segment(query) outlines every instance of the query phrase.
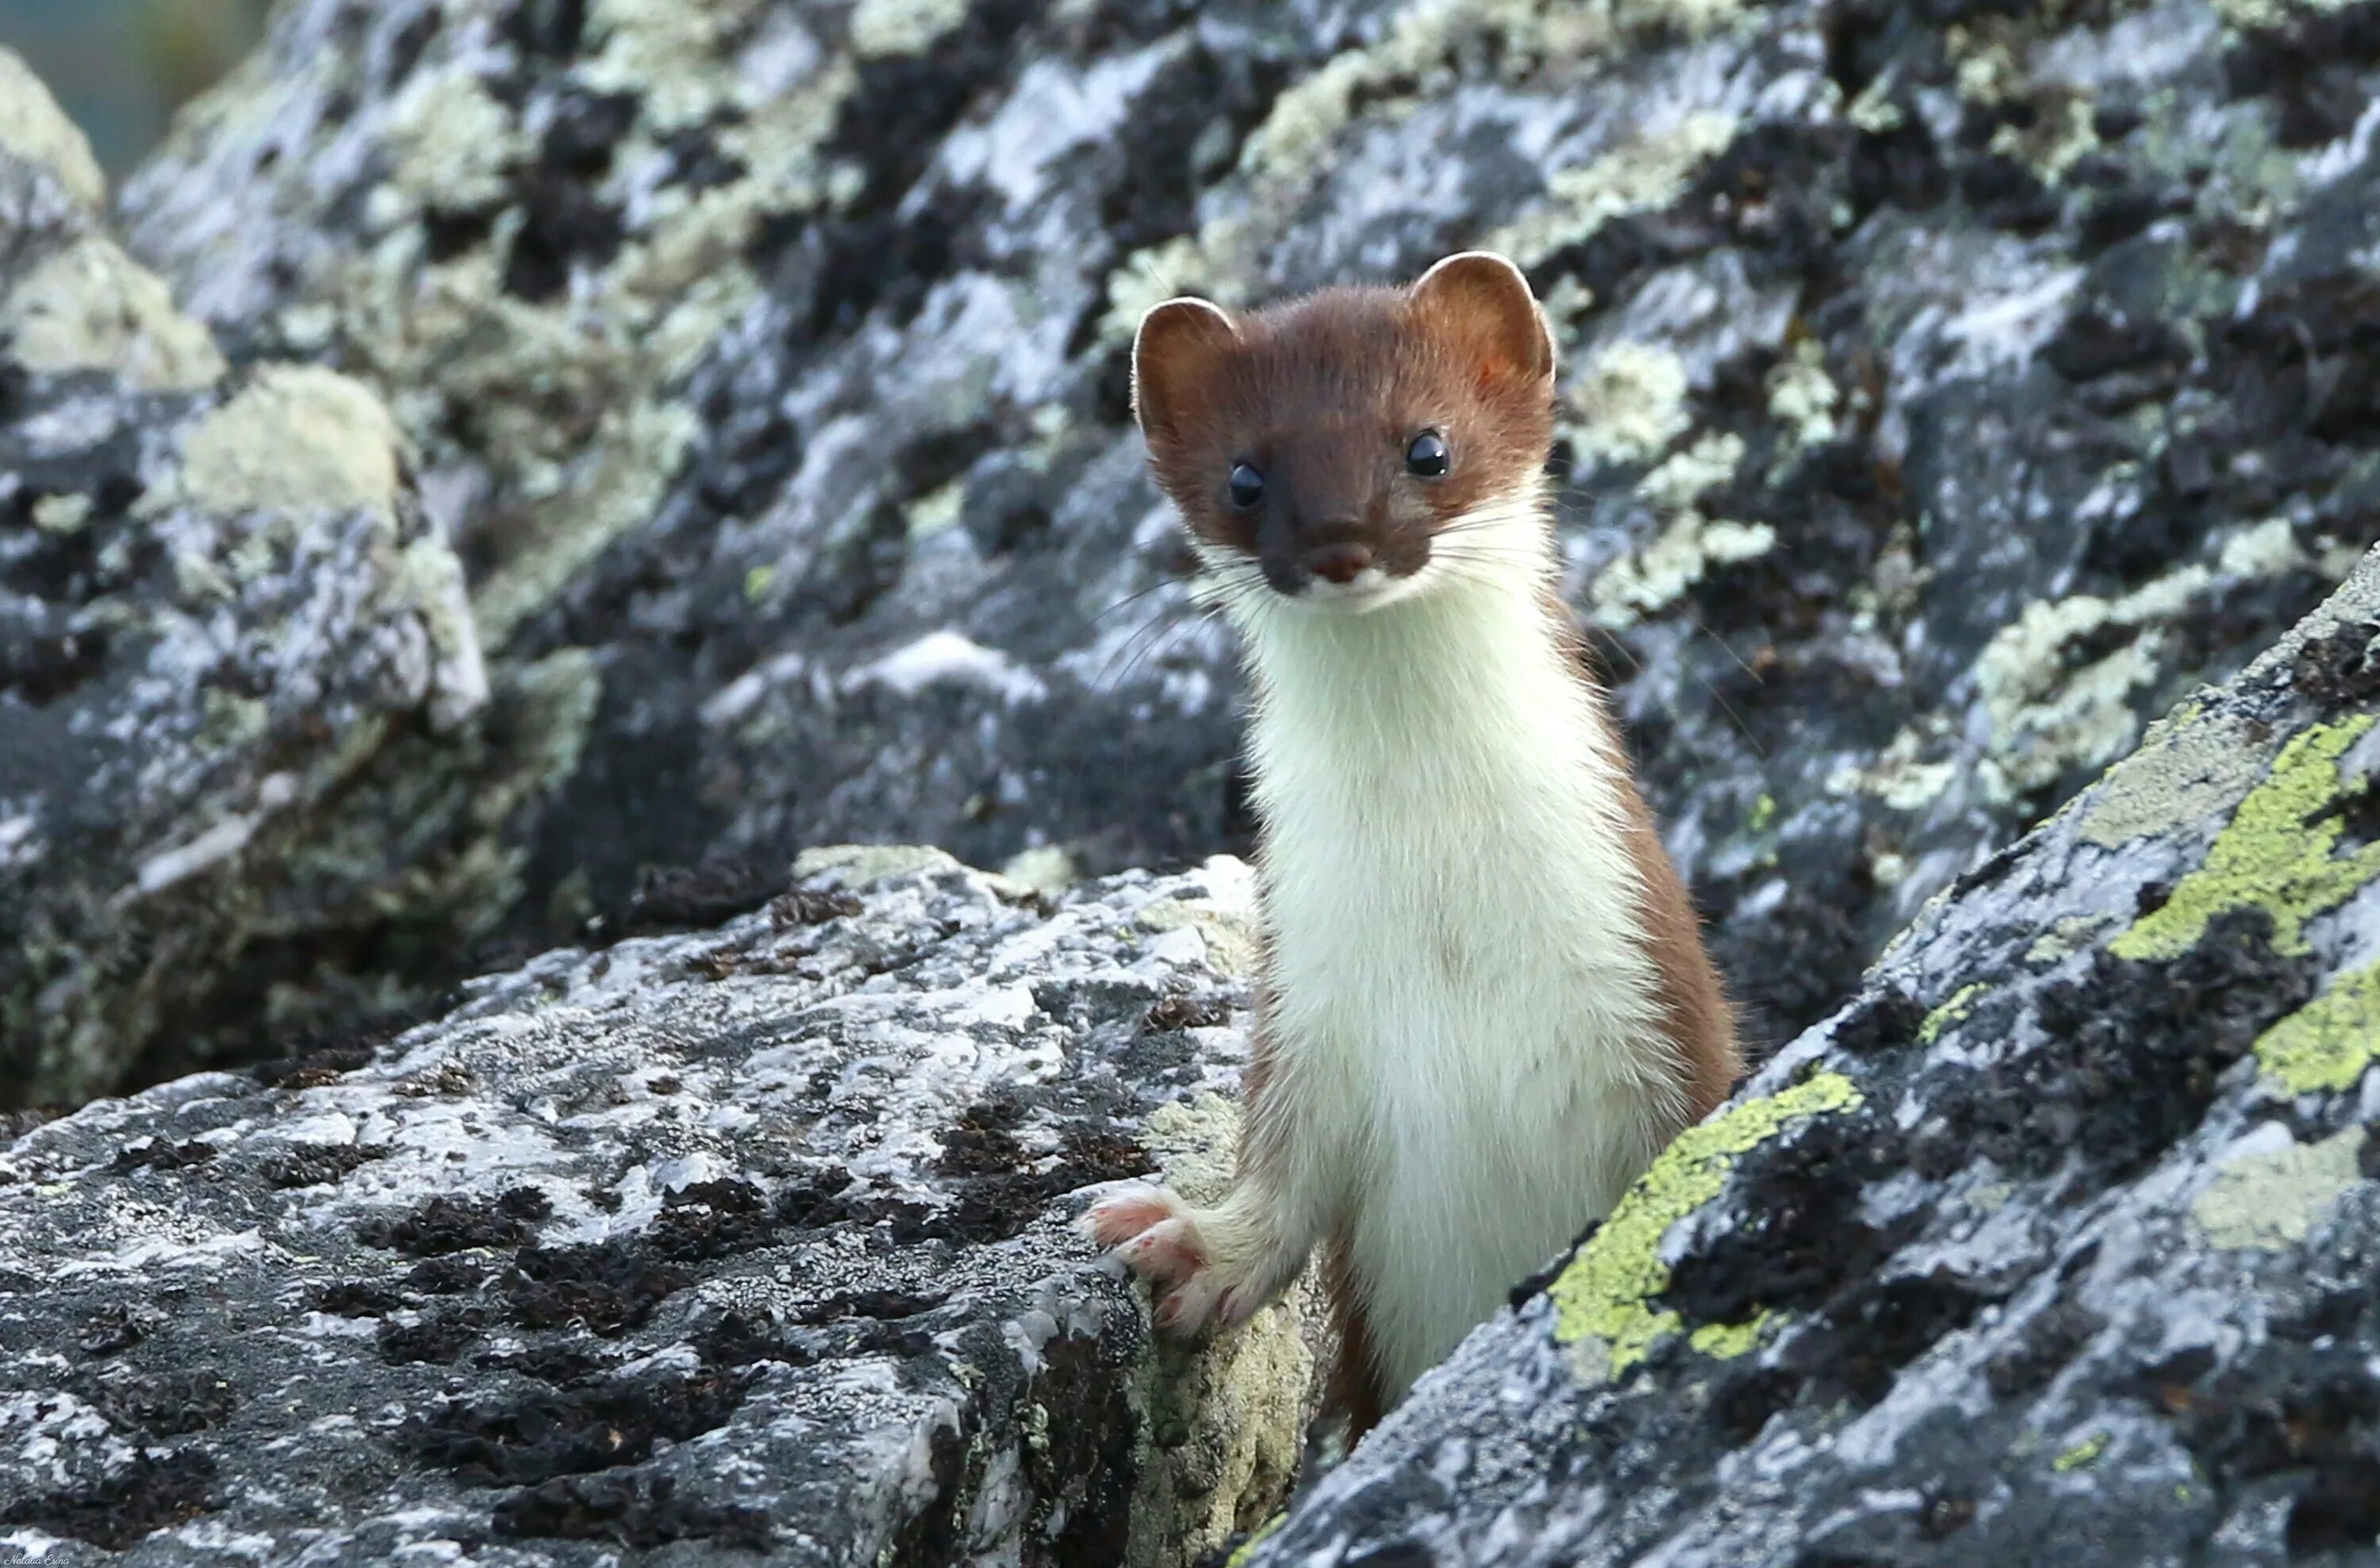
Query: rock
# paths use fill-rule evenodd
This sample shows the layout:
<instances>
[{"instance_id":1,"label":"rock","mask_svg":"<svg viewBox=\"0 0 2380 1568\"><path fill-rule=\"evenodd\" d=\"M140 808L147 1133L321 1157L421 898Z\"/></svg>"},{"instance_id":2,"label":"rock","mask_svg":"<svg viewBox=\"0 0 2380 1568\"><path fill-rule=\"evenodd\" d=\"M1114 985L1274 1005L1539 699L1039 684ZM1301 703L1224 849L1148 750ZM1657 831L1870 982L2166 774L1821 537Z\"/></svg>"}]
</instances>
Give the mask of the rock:
<instances>
[{"instance_id":1,"label":"rock","mask_svg":"<svg viewBox=\"0 0 2380 1568\"><path fill-rule=\"evenodd\" d=\"M559 952L470 986L453 1012L385 1042L186 1079L47 1124L0 1154L0 1557L55 1564L249 1562L259 1548L323 1564L459 1555L511 1564L1012 1561L1181 1564L1277 1506L1300 1451L1313 1361L1295 1303L1276 1307L1212 1358L1151 1344L1145 1298L1073 1232L1087 1186L1166 1165L1190 1183L1227 1167L1245 983L1202 932L1245 923L1250 879L1228 859L1172 879L1128 874L1055 902L930 855L842 857L771 906L715 930Z\"/></svg>"},{"instance_id":2,"label":"rock","mask_svg":"<svg viewBox=\"0 0 2380 1568\"><path fill-rule=\"evenodd\" d=\"M55 184L58 194L75 207L93 212L106 201L105 179L87 140L38 78L14 52L0 51L0 152L22 166L11 176L12 187L27 179L30 171Z\"/></svg>"},{"instance_id":3,"label":"rock","mask_svg":"<svg viewBox=\"0 0 2380 1568\"><path fill-rule=\"evenodd\" d=\"M132 1074L205 1060L217 1029L251 1039L257 1027L218 1015L241 1001L264 1008L274 944L303 941L381 893L378 858L345 865L323 856L346 794L399 735L452 731L485 704L488 687L457 560L420 513L397 430L377 397L359 383L314 365L255 365L231 375L205 326L176 310L165 286L107 237L91 205L102 196L87 146L14 56L0 54L0 1106L82 1101Z\"/></svg>"},{"instance_id":4,"label":"rock","mask_svg":"<svg viewBox=\"0 0 2380 1568\"><path fill-rule=\"evenodd\" d=\"M521 940L569 939L588 916L618 919L646 872L853 838L933 842L983 866L1053 848L1087 874L1245 845L1229 648L1184 598L1180 553L1124 417L1123 346L1137 308L1179 286L1241 301L1344 279L1402 276L1461 243L1512 249L1548 299L1565 358L1561 515L1572 599L1597 624L1650 789L1759 1039L1773 1044L1831 1009L1916 908L2089 780L2193 684L2231 675L2334 585L2367 537L2374 422L2359 346L2380 309L2359 259L2380 201L2348 88L2374 58L2369 6L2163 3L2027 12L1706 0L1200 5L1154 0L804 6L636 0L308 0L285 6L260 59L196 110L125 198L131 241L238 356L308 356L372 382L422 455L425 504L462 548L498 672L572 653L599 691L583 744L518 766L524 809L446 827L484 876L446 906L495 912ZM371 929L324 933L318 965L383 945ZM2291 85L2317 67L2339 91L2308 99ZM392 896L388 921L442 918Z\"/></svg>"},{"instance_id":5,"label":"rock","mask_svg":"<svg viewBox=\"0 0 2380 1568\"><path fill-rule=\"evenodd\" d=\"M1898 939L1849 1005L1797 1041L1660 1158L1615 1214L1480 1330L1245 1560L1262 1568L1365 1562L1518 1564L2180 1562L2366 1561L2380 1532L2380 554L2375 550L2336 597L2226 689L2193 697L2047 824L1974 870Z\"/></svg>"}]
</instances>

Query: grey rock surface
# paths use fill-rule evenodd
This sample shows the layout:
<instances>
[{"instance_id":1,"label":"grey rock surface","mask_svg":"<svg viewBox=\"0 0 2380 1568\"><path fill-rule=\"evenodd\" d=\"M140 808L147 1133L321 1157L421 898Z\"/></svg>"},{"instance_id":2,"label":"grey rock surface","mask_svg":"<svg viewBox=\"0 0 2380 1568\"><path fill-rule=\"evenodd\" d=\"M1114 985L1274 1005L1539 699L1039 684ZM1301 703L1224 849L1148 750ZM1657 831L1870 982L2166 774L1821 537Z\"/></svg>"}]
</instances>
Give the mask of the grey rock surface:
<instances>
[{"instance_id":1,"label":"grey rock surface","mask_svg":"<svg viewBox=\"0 0 2380 1568\"><path fill-rule=\"evenodd\" d=\"M87 148L37 80L0 54L0 1106L80 1101L108 1088L155 1050L180 1063L204 1059L217 1011L237 998L266 1013L270 977L257 958L377 896L378 866L323 855L346 792L401 734L450 734L487 701L486 679L459 564L417 505L402 436L371 390L317 365L259 365L231 373L204 326L177 311L164 283L122 252L94 206L103 196Z\"/></svg>"},{"instance_id":2,"label":"grey rock surface","mask_svg":"<svg viewBox=\"0 0 2380 1568\"><path fill-rule=\"evenodd\" d=\"M1125 419L1122 355L1136 309L1177 286L1243 302L1337 280L1401 276L1458 244L1511 249L1548 298L1565 356L1561 510L1573 602L1599 626L1649 786L1759 1038L1773 1043L1830 1009L1922 903L2080 787L2196 680L2226 677L2318 600L2373 532L2374 295L2362 260L2380 201L2362 105L2380 48L2373 6L2186 0L2040 9L1687 0L864 0L854 6L731 0L301 0L124 196L128 239L237 359L308 358L377 385L420 456L424 505L463 556L499 692L518 671L569 691L568 723L492 726L468 756L425 748L391 784L443 868L290 954L289 997L443 983L468 943L433 937L458 912L527 941L622 915L647 868L782 861L799 844L880 837L941 843L978 865L1055 849L1087 870L1181 862L1243 838L1229 648L1184 600L1176 546ZM511 808L471 815L454 776L506 770Z\"/></svg>"},{"instance_id":3,"label":"grey rock surface","mask_svg":"<svg viewBox=\"0 0 2380 1568\"><path fill-rule=\"evenodd\" d=\"M1059 902L923 850L814 854L795 893L714 931L557 953L472 985L453 1013L383 1043L184 1080L50 1123L0 1150L0 1562L88 1563L1184 1562L1278 1504L1302 1444L1312 1357L1293 1304L1211 1357L1151 1347L1145 1302L1072 1231L1083 1187L1164 1164L1193 1185L1227 1167L1250 921L1246 871L1228 859L1171 880L1129 874Z\"/></svg>"},{"instance_id":4,"label":"grey rock surface","mask_svg":"<svg viewBox=\"0 0 2380 1568\"><path fill-rule=\"evenodd\" d=\"M2047 825L1975 870L1897 940L1851 1005L1803 1037L1660 1159L1615 1215L1467 1343L1248 1557L1250 1564L1624 1564L2370 1562L2380 1535L2380 551L2325 607L2227 689L2191 699Z\"/></svg>"}]
</instances>

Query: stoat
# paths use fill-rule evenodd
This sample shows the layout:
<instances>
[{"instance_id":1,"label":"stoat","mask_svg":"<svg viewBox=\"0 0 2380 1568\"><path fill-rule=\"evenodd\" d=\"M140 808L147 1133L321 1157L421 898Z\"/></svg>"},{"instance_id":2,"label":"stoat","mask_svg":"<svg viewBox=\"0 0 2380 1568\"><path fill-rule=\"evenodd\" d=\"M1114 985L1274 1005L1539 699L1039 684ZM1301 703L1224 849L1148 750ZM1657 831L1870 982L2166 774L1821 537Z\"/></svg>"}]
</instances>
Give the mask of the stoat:
<instances>
[{"instance_id":1,"label":"stoat","mask_svg":"<svg viewBox=\"0 0 2380 1568\"><path fill-rule=\"evenodd\" d=\"M1133 346L1133 401L1157 478L1188 526L1205 590L1240 632L1251 687L1263 957L1234 1185L1214 1209L1144 1185L1107 1198L1085 1218L1091 1237L1163 1290L1160 1324L1185 1334L1241 1322L1285 1290L1318 1244L1344 1346L1336 1392L1358 1435L1524 1279L1610 1208L1667 1139L1724 1099L1740 1065L1731 1015L1681 880L1662 848L1561 602L1544 469L1551 440L1555 345L1524 277L1507 259L1475 251L1443 260L1408 288L1340 288L1245 315L1182 297L1149 310Z\"/></svg>"}]
</instances>

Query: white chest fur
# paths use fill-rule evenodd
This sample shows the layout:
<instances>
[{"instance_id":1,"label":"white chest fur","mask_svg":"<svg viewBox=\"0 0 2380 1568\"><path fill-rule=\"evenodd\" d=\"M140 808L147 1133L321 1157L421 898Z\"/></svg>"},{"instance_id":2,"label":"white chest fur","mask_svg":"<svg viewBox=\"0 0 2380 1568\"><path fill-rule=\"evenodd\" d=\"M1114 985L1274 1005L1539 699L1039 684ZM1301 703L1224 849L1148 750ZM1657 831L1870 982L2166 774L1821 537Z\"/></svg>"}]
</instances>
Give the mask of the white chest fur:
<instances>
[{"instance_id":1,"label":"white chest fur","mask_svg":"<svg viewBox=\"0 0 2380 1568\"><path fill-rule=\"evenodd\" d=\"M1500 577L1439 583L1431 591L1355 615L1273 602L1238 614L1260 687L1254 737L1276 1004L1277 1090L1294 1105L1301 1185L1325 1197L1349 1244L1382 1373L1398 1394L1590 1221L1606 1213L1676 1122L1682 1091L1656 1025L1655 967L1640 930L1638 878L1627 846L1621 782L1592 702L1554 638L1528 581Z\"/></svg>"}]
</instances>

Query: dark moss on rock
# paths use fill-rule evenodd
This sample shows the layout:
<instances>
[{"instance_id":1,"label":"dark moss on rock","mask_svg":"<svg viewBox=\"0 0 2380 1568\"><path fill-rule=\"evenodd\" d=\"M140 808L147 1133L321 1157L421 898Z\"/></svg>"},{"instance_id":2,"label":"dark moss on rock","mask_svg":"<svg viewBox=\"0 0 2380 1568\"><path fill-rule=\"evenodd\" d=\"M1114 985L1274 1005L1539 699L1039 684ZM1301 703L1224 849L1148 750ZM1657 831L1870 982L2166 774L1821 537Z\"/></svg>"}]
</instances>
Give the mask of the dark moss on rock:
<instances>
[{"instance_id":1,"label":"dark moss on rock","mask_svg":"<svg viewBox=\"0 0 2380 1568\"><path fill-rule=\"evenodd\" d=\"M492 1523L499 1538L589 1539L640 1551L684 1541L709 1541L731 1550L764 1553L775 1543L776 1533L765 1511L735 1504L712 1502L680 1493L676 1477L621 1469L587 1477L562 1477L517 1492L497 1503Z\"/></svg>"},{"instance_id":2,"label":"dark moss on rock","mask_svg":"<svg viewBox=\"0 0 2380 1568\"><path fill-rule=\"evenodd\" d=\"M88 1486L41 1494L0 1506L0 1524L34 1529L87 1542L109 1552L123 1551L161 1528L197 1517L211 1511L210 1490L217 1467L211 1455L193 1447L167 1450L136 1449L123 1467Z\"/></svg>"},{"instance_id":3,"label":"dark moss on rock","mask_svg":"<svg viewBox=\"0 0 2380 1568\"><path fill-rule=\"evenodd\" d=\"M552 1202L537 1187L520 1186L488 1200L460 1199L439 1195L425 1198L411 1210L398 1217L369 1219L358 1226L358 1238L369 1245L419 1258L470 1249L508 1246L530 1234L536 1223L552 1213Z\"/></svg>"},{"instance_id":4,"label":"dark moss on rock","mask_svg":"<svg viewBox=\"0 0 2380 1568\"><path fill-rule=\"evenodd\" d=\"M718 1428L744 1397L746 1385L740 1377L701 1372L641 1378L598 1376L576 1382L443 1401L407 1416L398 1440L425 1462L453 1470L466 1485L483 1487L540 1483L562 1475L591 1473L646 1459L657 1441L681 1441Z\"/></svg>"},{"instance_id":5,"label":"dark moss on rock","mask_svg":"<svg viewBox=\"0 0 2380 1568\"><path fill-rule=\"evenodd\" d=\"M1912 1156L1918 1171L1938 1177L1980 1160L2012 1173L2039 1177L2071 1161L2089 1170L2093 1185L2127 1180L2196 1129L2228 1070L2247 1053L2264 1029L2298 1008L2312 995L2311 965L2275 953L2269 915L2243 909L2219 917L2192 951L2169 964L2143 963L2095 951L2083 976L2046 987L2034 1005L2043 1040L1984 1078L1966 1074L1972 1091L1944 1096L1938 1126L1923 1135Z\"/></svg>"},{"instance_id":6,"label":"dark moss on rock","mask_svg":"<svg viewBox=\"0 0 2380 1568\"><path fill-rule=\"evenodd\" d=\"M135 1371L105 1376L92 1389L93 1403L118 1431L153 1438L167 1438L202 1431L222 1424L240 1404L237 1392L220 1372L202 1368L196 1371L151 1374Z\"/></svg>"}]
</instances>

